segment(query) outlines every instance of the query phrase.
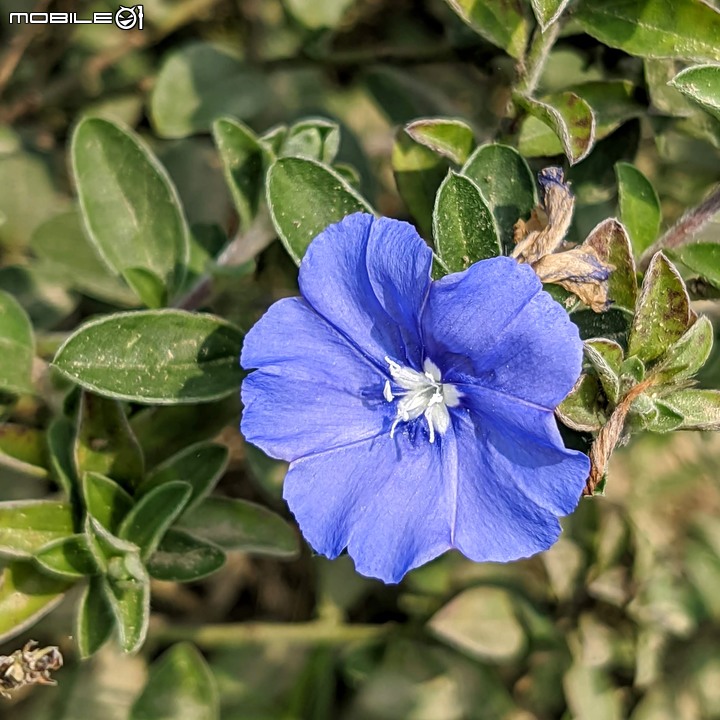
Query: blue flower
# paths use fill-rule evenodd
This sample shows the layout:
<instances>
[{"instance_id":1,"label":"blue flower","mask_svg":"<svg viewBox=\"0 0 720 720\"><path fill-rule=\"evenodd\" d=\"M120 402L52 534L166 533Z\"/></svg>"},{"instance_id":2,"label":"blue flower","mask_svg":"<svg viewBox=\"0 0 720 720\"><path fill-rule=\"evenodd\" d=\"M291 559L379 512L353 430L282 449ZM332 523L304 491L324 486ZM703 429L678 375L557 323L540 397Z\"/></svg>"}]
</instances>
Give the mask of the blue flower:
<instances>
[{"instance_id":1,"label":"blue flower","mask_svg":"<svg viewBox=\"0 0 720 720\"><path fill-rule=\"evenodd\" d=\"M487 260L431 283L432 253L410 224L356 213L323 231L311 244L300 267L300 297L277 301L247 334L240 364L255 369L242 384L244 411L241 428L247 440L275 458L291 461L283 493L306 539L316 551L333 559L347 547L359 573L398 583L408 571L454 548L475 561L511 561L551 547L561 533L557 517L571 512L577 504L590 467L586 455L564 448L552 411L572 388L581 371L582 344L565 311L544 290L531 268L505 256Z\"/></svg>"}]
</instances>

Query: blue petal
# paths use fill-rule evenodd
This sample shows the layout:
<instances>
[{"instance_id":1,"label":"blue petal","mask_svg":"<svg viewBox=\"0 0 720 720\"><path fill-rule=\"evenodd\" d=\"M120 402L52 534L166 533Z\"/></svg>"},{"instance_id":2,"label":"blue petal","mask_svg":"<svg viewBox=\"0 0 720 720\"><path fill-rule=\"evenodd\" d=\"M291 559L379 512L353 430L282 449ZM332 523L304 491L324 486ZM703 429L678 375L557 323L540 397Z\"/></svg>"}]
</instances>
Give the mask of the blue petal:
<instances>
[{"instance_id":1,"label":"blue petal","mask_svg":"<svg viewBox=\"0 0 720 720\"><path fill-rule=\"evenodd\" d=\"M552 409L569 393L580 373L582 361L582 345L577 328L569 319L564 309L542 290L540 282L531 268L510 258L498 257L476 263L464 272L446 276L432 285L423 316L423 327L429 357L442 369L444 382L472 382Z\"/></svg>"},{"instance_id":2,"label":"blue petal","mask_svg":"<svg viewBox=\"0 0 720 720\"><path fill-rule=\"evenodd\" d=\"M548 548L556 541L560 533L560 526L555 514L530 499L519 487L525 488L538 478L538 466L542 467L542 458L529 465L523 465L518 460L524 461L530 456L506 456L507 447L497 448L497 437L480 427L476 427L468 415L454 417L454 428L458 448L459 466L456 486L457 508L454 522L453 545L473 561L495 561L506 562L529 556Z\"/></svg>"},{"instance_id":3,"label":"blue petal","mask_svg":"<svg viewBox=\"0 0 720 720\"><path fill-rule=\"evenodd\" d=\"M242 386L243 413L241 429L246 439L273 457L292 460L309 453L336 447L374 436L390 427L394 410L382 397L384 375L300 298L288 298L275 303L246 336L240 362L245 369L258 368L245 379Z\"/></svg>"},{"instance_id":4,"label":"blue petal","mask_svg":"<svg viewBox=\"0 0 720 720\"><path fill-rule=\"evenodd\" d=\"M418 235L414 228L406 223L388 219L377 220L371 215L358 213L349 216L320 233L310 245L301 265L299 281L302 294L313 308L375 362L386 369L385 356L419 367L421 363L419 317L430 283L431 251Z\"/></svg>"},{"instance_id":5,"label":"blue petal","mask_svg":"<svg viewBox=\"0 0 720 720\"><path fill-rule=\"evenodd\" d=\"M443 471L448 465L455 467L454 439L449 435L450 442L431 445L424 441L413 443L408 434L398 433L393 440L385 432L379 437L342 448L309 456L292 463L285 480L284 495L305 537L316 551L333 559L346 547L353 558L358 572L391 583L399 582L407 571L427 562L450 548L450 525L453 512L452 487Z\"/></svg>"},{"instance_id":6,"label":"blue petal","mask_svg":"<svg viewBox=\"0 0 720 720\"><path fill-rule=\"evenodd\" d=\"M590 468L589 458L581 452L565 448L553 414L549 410L476 385L457 385L462 395L462 406L471 410L476 426L484 429L487 441L503 459L498 461L513 484L528 500L558 515L564 515L573 511L579 502Z\"/></svg>"}]
</instances>

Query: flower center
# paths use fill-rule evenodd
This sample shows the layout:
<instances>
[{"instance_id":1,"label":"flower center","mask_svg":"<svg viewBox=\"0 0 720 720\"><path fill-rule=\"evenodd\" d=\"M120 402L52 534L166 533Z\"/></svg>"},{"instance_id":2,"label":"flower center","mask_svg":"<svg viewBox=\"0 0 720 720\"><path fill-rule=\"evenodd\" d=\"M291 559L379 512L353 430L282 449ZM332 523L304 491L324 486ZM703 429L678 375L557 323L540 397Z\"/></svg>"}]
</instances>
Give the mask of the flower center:
<instances>
[{"instance_id":1,"label":"flower center","mask_svg":"<svg viewBox=\"0 0 720 720\"><path fill-rule=\"evenodd\" d=\"M383 392L386 401L391 402L397 398L396 417L391 427L390 436L394 437L395 429L400 422L409 422L423 415L428 424L430 443L434 443L436 432L444 435L450 424L450 416L448 408L459 405L461 394L453 385L441 382L441 370L428 358L424 360L423 373L401 365L386 357L392 379L400 389L393 391L390 380L386 380Z\"/></svg>"}]
</instances>

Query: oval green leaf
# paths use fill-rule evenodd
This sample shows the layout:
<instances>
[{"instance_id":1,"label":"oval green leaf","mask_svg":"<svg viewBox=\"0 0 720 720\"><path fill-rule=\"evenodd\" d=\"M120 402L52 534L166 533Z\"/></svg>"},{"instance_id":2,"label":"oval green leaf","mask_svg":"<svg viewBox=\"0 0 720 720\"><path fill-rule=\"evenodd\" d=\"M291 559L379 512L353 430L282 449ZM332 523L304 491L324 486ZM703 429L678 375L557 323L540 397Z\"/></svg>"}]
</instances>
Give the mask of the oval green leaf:
<instances>
[{"instance_id":1,"label":"oval green leaf","mask_svg":"<svg viewBox=\"0 0 720 720\"><path fill-rule=\"evenodd\" d=\"M689 98L702 106L708 112L720 120L720 65L704 65L687 68L674 77L670 84Z\"/></svg>"},{"instance_id":2,"label":"oval green leaf","mask_svg":"<svg viewBox=\"0 0 720 720\"><path fill-rule=\"evenodd\" d=\"M31 322L21 305L8 293L0 291L0 390L15 394L33 394L33 389L31 377L34 354L34 338Z\"/></svg>"},{"instance_id":3,"label":"oval green leaf","mask_svg":"<svg viewBox=\"0 0 720 720\"><path fill-rule=\"evenodd\" d=\"M436 251L441 260L451 273L464 270L477 261L501 255L501 248L493 215L478 186L470 179L451 171L438 191L433 218L433 227Z\"/></svg>"},{"instance_id":4,"label":"oval green leaf","mask_svg":"<svg viewBox=\"0 0 720 720\"><path fill-rule=\"evenodd\" d=\"M285 157L278 160L270 167L267 179L267 196L273 222L280 238L291 257L299 264L310 242L329 225L354 212L374 212L369 205L343 178L330 168L316 161L305 158Z\"/></svg>"},{"instance_id":5,"label":"oval green leaf","mask_svg":"<svg viewBox=\"0 0 720 720\"><path fill-rule=\"evenodd\" d=\"M259 505L243 500L211 497L206 499L199 505L181 518L177 524L178 528L227 550L236 550L256 554L261 554L287 558L294 557L298 551L298 540L295 531L279 516Z\"/></svg>"},{"instance_id":6,"label":"oval green leaf","mask_svg":"<svg viewBox=\"0 0 720 720\"><path fill-rule=\"evenodd\" d=\"M101 474L93 472L87 472L82 476L81 487L83 500L87 513L101 524L108 531L115 532L125 518L132 509L133 501L130 495L115 481Z\"/></svg>"},{"instance_id":7,"label":"oval green leaf","mask_svg":"<svg viewBox=\"0 0 720 720\"><path fill-rule=\"evenodd\" d=\"M176 310L162 310L110 315L82 326L60 347L53 364L65 375L83 387L104 396L143 403L168 404L203 402L221 398L238 391L241 380L239 358L243 334L231 324L215 316Z\"/></svg>"},{"instance_id":8,"label":"oval green leaf","mask_svg":"<svg viewBox=\"0 0 720 720\"><path fill-rule=\"evenodd\" d=\"M166 171L149 149L134 133L111 122L97 118L87 118L80 122L74 132L71 145L72 164L84 223L89 237L107 266L121 274L146 305L155 307L166 302L182 284L189 253L189 232L176 190Z\"/></svg>"},{"instance_id":9,"label":"oval green leaf","mask_svg":"<svg viewBox=\"0 0 720 720\"><path fill-rule=\"evenodd\" d=\"M50 543L41 548L35 555L35 561L41 571L51 575L70 580L96 574L99 569L92 552L89 547L87 537L82 534L77 534Z\"/></svg>"},{"instance_id":10,"label":"oval green leaf","mask_svg":"<svg viewBox=\"0 0 720 720\"><path fill-rule=\"evenodd\" d=\"M27 500L23 501L0 503L0 555L14 557L30 557L48 543L74 534L74 526L72 509L69 504L47 500Z\"/></svg>"},{"instance_id":11,"label":"oval green leaf","mask_svg":"<svg viewBox=\"0 0 720 720\"><path fill-rule=\"evenodd\" d=\"M181 643L169 648L151 667L147 684L131 709L130 720L219 720L219 700L214 678L205 660L195 647L188 643Z\"/></svg>"},{"instance_id":12,"label":"oval green leaf","mask_svg":"<svg viewBox=\"0 0 720 720\"><path fill-rule=\"evenodd\" d=\"M110 637L115 627L115 620L104 586L104 580L99 576L90 578L78 605L75 628L75 637L80 655L82 659L87 659L100 649Z\"/></svg>"},{"instance_id":13,"label":"oval green leaf","mask_svg":"<svg viewBox=\"0 0 720 720\"><path fill-rule=\"evenodd\" d=\"M548 27L557 21L571 0L531 0L533 11L540 26L544 33Z\"/></svg>"},{"instance_id":14,"label":"oval green leaf","mask_svg":"<svg viewBox=\"0 0 720 720\"><path fill-rule=\"evenodd\" d=\"M159 580L175 582L192 582L205 577L219 570L225 562L226 558L225 553L218 547L210 543L200 540L185 532L171 528L165 535L156 550L148 560L147 566L150 576Z\"/></svg>"},{"instance_id":15,"label":"oval green leaf","mask_svg":"<svg viewBox=\"0 0 720 720\"><path fill-rule=\"evenodd\" d=\"M462 120L447 118L429 118L415 121L405 126L405 132L418 143L449 159L456 164L461 165L466 162L475 144L473 129Z\"/></svg>"},{"instance_id":16,"label":"oval green leaf","mask_svg":"<svg viewBox=\"0 0 720 720\"><path fill-rule=\"evenodd\" d=\"M655 240L659 232L661 217L661 210L659 198L653 186L642 172L629 163L620 162L615 165L618 184L619 203L621 220L627 229L635 254L639 257Z\"/></svg>"},{"instance_id":17,"label":"oval green leaf","mask_svg":"<svg viewBox=\"0 0 720 720\"><path fill-rule=\"evenodd\" d=\"M699 274L714 286L720 289L720 243L716 242L702 242L685 245L672 251L672 256L677 259L685 265L691 270Z\"/></svg>"},{"instance_id":18,"label":"oval green leaf","mask_svg":"<svg viewBox=\"0 0 720 720\"><path fill-rule=\"evenodd\" d=\"M150 584L148 576L140 578L126 578L117 580L107 579L103 581L107 597L117 625L120 645L124 651L129 653L136 652L142 645L147 634L150 606Z\"/></svg>"}]
</instances>

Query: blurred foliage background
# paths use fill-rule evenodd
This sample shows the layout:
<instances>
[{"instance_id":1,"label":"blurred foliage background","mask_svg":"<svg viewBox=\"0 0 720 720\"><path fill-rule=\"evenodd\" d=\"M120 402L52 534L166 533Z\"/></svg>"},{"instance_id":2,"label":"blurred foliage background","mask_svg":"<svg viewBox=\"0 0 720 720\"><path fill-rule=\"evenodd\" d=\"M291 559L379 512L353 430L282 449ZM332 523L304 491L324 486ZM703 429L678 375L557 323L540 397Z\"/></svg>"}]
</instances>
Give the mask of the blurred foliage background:
<instances>
[{"instance_id":1,"label":"blurred foliage background","mask_svg":"<svg viewBox=\"0 0 720 720\"><path fill-rule=\"evenodd\" d=\"M556 546L539 556L510 565L473 564L453 553L411 573L399 587L356 576L348 557L330 563L304 549L291 561L232 551L220 573L189 585L153 580L152 615L147 643L137 655L125 655L112 643L83 663L72 646L74 591L32 630L32 638L61 646L67 660L56 689L28 688L0 702L0 716L18 720L125 720L135 702L132 718L221 718L225 720L555 720L694 720L720 718L720 439L694 432L636 438L613 457L605 497L582 501ZM401 128L418 117L458 117L470 124L479 143L502 140L516 146L537 171L562 151L556 137L539 121L507 112L521 48L508 41L505 52L466 25L443 0L145 0L143 30L123 31L112 25L7 25L10 11L115 12L114 3L0 0L0 289L14 295L33 321L39 357L49 360L68 333L87 317L138 304L91 254L74 215L67 146L73 128L83 116L100 116L132 126L153 149L176 185L190 226L212 258L241 225L210 130L216 117L236 117L260 134L280 124L321 117L340 125L340 144L335 162L381 214L413 221L428 238L432 198L450 163L413 141ZM619 213L615 163L632 162L654 183L666 228L720 179L720 123L666 84L689 60L646 57L611 47L583 32L572 5L534 91L540 96L583 87L603 129L590 155L567 171L578 201L570 237L581 240L598 221ZM243 444L237 430L239 408L233 400L195 408L134 410L134 427L152 466L193 441L212 438L229 448L230 462L219 484L219 493L260 503L289 518L279 495L284 467ZM296 292L296 268L273 232L265 230L240 267L211 267L212 289L201 305L246 330L273 300ZM54 489L41 443L48 416L61 405L68 386L50 384L45 399L3 404L6 424L0 427L0 501L47 497ZM695 307L717 323L716 288L702 280L694 286ZM314 124L311 133L295 135L301 153L322 153L323 134ZM703 387L719 387L717 348L699 379ZM36 431L20 452L8 436L19 423ZM195 643L207 665L185 644L160 657L175 642ZM20 646L17 637L0 648L6 654ZM718 227L711 224L702 237L716 240ZM648 2L624 3L639 14ZM157 443L149 428L163 428Z\"/></svg>"}]
</instances>

